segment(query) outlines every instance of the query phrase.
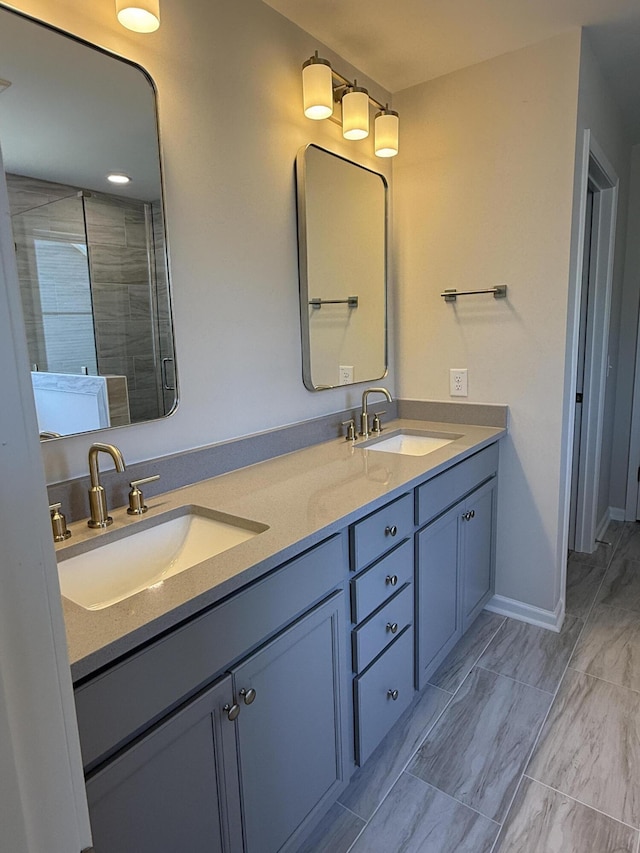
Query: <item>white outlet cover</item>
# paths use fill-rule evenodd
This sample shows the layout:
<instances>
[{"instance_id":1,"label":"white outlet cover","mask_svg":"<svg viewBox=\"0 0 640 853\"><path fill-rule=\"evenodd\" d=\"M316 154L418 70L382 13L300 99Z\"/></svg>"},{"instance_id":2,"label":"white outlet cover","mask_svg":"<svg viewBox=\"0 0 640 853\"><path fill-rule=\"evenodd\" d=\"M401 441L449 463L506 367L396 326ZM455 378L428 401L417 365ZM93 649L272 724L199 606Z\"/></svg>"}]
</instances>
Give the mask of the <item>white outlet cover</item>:
<instances>
[{"instance_id":1,"label":"white outlet cover","mask_svg":"<svg viewBox=\"0 0 640 853\"><path fill-rule=\"evenodd\" d=\"M468 372L466 368L450 368L450 396L459 396L464 397L468 396Z\"/></svg>"}]
</instances>

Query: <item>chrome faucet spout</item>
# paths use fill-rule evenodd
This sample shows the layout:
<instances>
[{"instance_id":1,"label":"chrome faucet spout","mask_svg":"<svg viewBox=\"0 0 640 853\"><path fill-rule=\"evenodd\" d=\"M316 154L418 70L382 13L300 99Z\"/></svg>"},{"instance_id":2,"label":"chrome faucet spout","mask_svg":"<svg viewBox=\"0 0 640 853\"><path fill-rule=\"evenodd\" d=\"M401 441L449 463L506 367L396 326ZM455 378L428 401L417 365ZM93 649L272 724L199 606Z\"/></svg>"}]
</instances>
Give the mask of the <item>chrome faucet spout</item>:
<instances>
[{"instance_id":1,"label":"chrome faucet spout","mask_svg":"<svg viewBox=\"0 0 640 853\"><path fill-rule=\"evenodd\" d=\"M366 438L369 436L369 424L368 401L369 394L378 393L384 395L389 403L393 402L392 397L388 390L383 387L373 387L364 390L362 397L361 426L360 435Z\"/></svg>"},{"instance_id":2,"label":"chrome faucet spout","mask_svg":"<svg viewBox=\"0 0 640 853\"><path fill-rule=\"evenodd\" d=\"M107 506L105 491L100 482L98 459L98 454L103 451L112 457L116 470L120 473L124 472L126 467L121 451L114 445L97 442L90 447L88 457L91 488L89 490L90 515L88 526L92 528L104 528L113 523L113 519L109 516Z\"/></svg>"}]
</instances>

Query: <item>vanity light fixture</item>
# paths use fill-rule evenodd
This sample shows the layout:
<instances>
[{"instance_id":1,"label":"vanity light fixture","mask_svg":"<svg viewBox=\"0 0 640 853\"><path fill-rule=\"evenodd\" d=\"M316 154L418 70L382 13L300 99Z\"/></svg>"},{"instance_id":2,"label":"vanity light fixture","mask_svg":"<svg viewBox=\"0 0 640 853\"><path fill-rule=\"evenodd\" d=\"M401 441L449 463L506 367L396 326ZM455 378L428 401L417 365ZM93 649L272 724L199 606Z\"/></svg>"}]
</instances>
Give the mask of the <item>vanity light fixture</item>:
<instances>
[{"instance_id":1,"label":"vanity light fixture","mask_svg":"<svg viewBox=\"0 0 640 853\"><path fill-rule=\"evenodd\" d=\"M375 142L375 152L378 157L392 157L398 154L399 119L397 112L389 109L387 104L385 108L376 114L374 122Z\"/></svg>"},{"instance_id":2,"label":"vanity light fixture","mask_svg":"<svg viewBox=\"0 0 640 853\"><path fill-rule=\"evenodd\" d=\"M148 33L156 31L160 25L159 0L116 0L116 12L119 22L126 28L139 33Z\"/></svg>"},{"instance_id":3,"label":"vanity light fixture","mask_svg":"<svg viewBox=\"0 0 640 853\"><path fill-rule=\"evenodd\" d=\"M319 57L318 51L304 63L302 67L304 112L307 117L316 120L329 118L342 124L344 138L352 140L361 140L369 135L370 104L377 108L374 125L375 133L375 154L380 157L392 157L398 153L399 118L397 113L371 96L365 88L358 86L356 80L351 81L332 68L328 60ZM342 121L333 117L334 103L341 103Z\"/></svg>"},{"instance_id":4,"label":"vanity light fixture","mask_svg":"<svg viewBox=\"0 0 640 853\"><path fill-rule=\"evenodd\" d=\"M344 138L352 140L358 140L366 138L369 134L369 98L368 91L364 88L357 86L357 81L354 80L354 85L346 89L342 97L342 125Z\"/></svg>"},{"instance_id":5,"label":"vanity light fixture","mask_svg":"<svg viewBox=\"0 0 640 853\"><path fill-rule=\"evenodd\" d=\"M112 183L120 185L125 185L131 182L132 178L124 173L113 172L107 175L107 180Z\"/></svg>"},{"instance_id":6,"label":"vanity light fixture","mask_svg":"<svg viewBox=\"0 0 640 853\"><path fill-rule=\"evenodd\" d=\"M303 64L303 94L304 112L307 117L314 120L320 120L332 116L334 100L333 95L332 73L330 63L326 60L319 57L317 50L314 55Z\"/></svg>"}]
</instances>

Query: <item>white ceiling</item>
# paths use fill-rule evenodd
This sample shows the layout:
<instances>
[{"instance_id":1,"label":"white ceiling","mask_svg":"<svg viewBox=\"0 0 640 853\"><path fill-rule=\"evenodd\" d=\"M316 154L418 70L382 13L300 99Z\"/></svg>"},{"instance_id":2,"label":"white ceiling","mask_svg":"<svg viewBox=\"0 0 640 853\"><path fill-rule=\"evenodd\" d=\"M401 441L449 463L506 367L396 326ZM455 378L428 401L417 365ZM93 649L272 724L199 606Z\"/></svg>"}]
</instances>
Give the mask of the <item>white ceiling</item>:
<instances>
[{"instance_id":1,"label":"white ceiling","mask_svg":"<svg viewBox=\"0 0 640 853\"><path fill-rule=\"evenodd\" d=\"M574 27L585 26L604 73L612 87L617 101L626 114L635 142L640 141L640 0L392 0L347 0L264 0L267 4L310 33L390 91L394 92L553 36Z\"/></svg>"}]
</instances>

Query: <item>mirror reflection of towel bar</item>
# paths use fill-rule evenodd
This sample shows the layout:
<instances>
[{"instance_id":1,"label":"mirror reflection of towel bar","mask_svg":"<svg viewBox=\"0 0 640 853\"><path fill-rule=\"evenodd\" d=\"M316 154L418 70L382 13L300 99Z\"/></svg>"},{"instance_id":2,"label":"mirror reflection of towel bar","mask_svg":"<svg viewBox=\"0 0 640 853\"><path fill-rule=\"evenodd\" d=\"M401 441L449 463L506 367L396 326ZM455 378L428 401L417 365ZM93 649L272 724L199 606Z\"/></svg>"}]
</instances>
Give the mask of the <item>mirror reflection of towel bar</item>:
<instances>
[{"instance_id":1,"label":"mirror reflection of towel bar","mask_svg":"<svg viewBox=\"0 0 640 853\"><path fill-rule=\"evenodd\" d=\"M350 296L346 299L338 300L327 300L316 298L309 300L309 305L316 309L320 309L322 305L331 304L346 304L350 308L358 308L358 296Z\"/></svg>"},{"instance_id":2,"label":"mirror reflection of towel bar","mask_svg":"<svg viewBox=\"0 0 640 853\"><path fill-rule=\"evenodd\" d=\"M501 298L506 298L507 292L507 285L498 285L491 288L472 291L460 291L453 289L446 290L440 294L444 298L446 302L455 302L458 295L459 296L474 295L479 294L492 293L496 299Z\"/></svg>"}]
</instances>

